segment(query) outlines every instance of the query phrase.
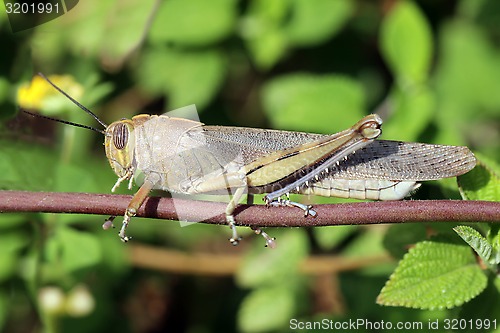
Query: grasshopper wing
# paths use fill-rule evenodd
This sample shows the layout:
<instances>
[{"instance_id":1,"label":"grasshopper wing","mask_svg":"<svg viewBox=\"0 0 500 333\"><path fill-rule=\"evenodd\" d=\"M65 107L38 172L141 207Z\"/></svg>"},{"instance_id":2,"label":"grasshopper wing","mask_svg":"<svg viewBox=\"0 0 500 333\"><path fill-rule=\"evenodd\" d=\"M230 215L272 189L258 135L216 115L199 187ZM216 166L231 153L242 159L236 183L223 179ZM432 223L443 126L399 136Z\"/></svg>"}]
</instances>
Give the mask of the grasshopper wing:
<instances>
[{"instance_id":1,"label":"grasshopper wing","mask_svg":"<svg viewBox=\"0 0 500 333\"><path fill-rule=\"evenodd\" d=\"M329 173L332 177L342 179L374 179L424 181L458 176L471 170L476 165L476 160L473 154L467 147L439 145L382 140L375 140L374 142L352 154Z\"/></svg>"}]
</instances>

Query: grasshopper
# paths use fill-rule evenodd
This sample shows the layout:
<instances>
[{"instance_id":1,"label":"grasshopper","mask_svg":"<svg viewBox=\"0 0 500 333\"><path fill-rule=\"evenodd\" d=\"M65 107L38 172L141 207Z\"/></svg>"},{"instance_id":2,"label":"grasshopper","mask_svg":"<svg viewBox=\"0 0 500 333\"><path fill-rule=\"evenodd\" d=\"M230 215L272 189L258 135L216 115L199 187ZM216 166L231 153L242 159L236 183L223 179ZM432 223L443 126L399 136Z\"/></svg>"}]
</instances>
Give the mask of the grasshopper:
<instances>
[{"instance_id":1,"label":"grasshopper","mask_svg":"<svg viewBox=\"0 0 500 333\"><path fill-rule=\"evenodd\" d=\"M233 195L225 210L226 221L232 231L231 244L236 245L241 240L236 230L234 211L244 194L265 194L264 201L269 206L288 206L300 208L306 216L317 216L312 206L290 201L289 194L294 193L320 196L378 200L400 200L411 194L421 185L417 182L458 176L467 172L475 166L476 160L472 152L466 147L401 142L377 139L381 133L382 119L376 114L368 115L346 130L330 135L263 129L217 126L208 126L198 121L161 115L138 115L130 119L123 119L107 125L88 109L63 91L42 74L39 74L51 85L102 125L104 130L64 121L53 119L64 123L97 131L105 136L104 144L107 158L118 179L112 189L112 193L126 180L130 190L134 180L140 187L133 197L125 211L119 236L125 243L131 238L126 235L126 228L149 194L154 189L191 195L200 194L216 194L230 191ZM275 239L257 227L256 232L265 238L266 246L276 247ZM108 228L115 218L113 215L102 227Z\"/></svg>"}]
</instances>

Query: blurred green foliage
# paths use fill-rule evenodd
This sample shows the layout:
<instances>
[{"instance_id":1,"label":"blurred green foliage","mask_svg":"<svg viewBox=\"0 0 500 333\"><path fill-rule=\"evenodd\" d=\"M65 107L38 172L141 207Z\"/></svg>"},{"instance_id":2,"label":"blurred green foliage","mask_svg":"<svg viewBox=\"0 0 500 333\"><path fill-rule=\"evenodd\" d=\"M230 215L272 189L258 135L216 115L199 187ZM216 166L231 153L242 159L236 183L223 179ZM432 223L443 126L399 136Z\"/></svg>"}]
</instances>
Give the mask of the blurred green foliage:
<instances>
[{"instance_id":1,"label":"blurred green foliage","mask_svg":"<svg viewBox=\"0 0 500 333\"><path fill-rule=\"evenodd\" d=\"M459 181L464 198L499 200L497 163L500 159L500 2L493 0L461 1L239 0L103 0L79 2L73 10L57 19L28 31L12 34L6 14L0 10L0 130L0 189L108 193L115 180L102 150L102 139L92 132L17 114L17 89L29 83L36 72L68 75L84 89L79 101L94 111L107 123L140 113L159 113L196 103L202 121L208 124L260 127L327 133L341 131L369 112L377 112L385 119L383 139L466 145L481 153L481 167ZM165 273L137 268L128 246L121 243L115 233L101 230L102 218L94 216L34 214L0 214L0 327L10 332L76 332L245 331L250 332L289 331L289 319L308 321L328 318L337 322L360 318L375 321L421 321L450 318L500 319L499 284L493 273L498 261L487 269L477 264L471 250L448 225L396 225L386 228L331 227L312 230L268 230L279 242L275 251L263 248L263 241L248 235L238 250L226 245L227 228L199 225L181 228L175 223L135 219L130 228L136 244L145 243L167 249L210 254L231 253L244 257L234 279L204 276L188 277L182 270ZM298 265L312 256L360 259L388 252L402 261L382 290L395 264L378 264L348 272L303 274ZM475 231L462 227L456 231L483 256L499 249L497 228L482 225ZM44 114L93 126L97 125L61 95L39 110ZM415 198L456 198L460 196L453 180L424 184ZM406 309L376 305L377 294L379 303L435 310ZM440 299L430 297L441 290L451 291ZM340 200L320 198L316 202L334 202ZM436 242L429 234L445 235Z\"/></svg>"}]
</instances>

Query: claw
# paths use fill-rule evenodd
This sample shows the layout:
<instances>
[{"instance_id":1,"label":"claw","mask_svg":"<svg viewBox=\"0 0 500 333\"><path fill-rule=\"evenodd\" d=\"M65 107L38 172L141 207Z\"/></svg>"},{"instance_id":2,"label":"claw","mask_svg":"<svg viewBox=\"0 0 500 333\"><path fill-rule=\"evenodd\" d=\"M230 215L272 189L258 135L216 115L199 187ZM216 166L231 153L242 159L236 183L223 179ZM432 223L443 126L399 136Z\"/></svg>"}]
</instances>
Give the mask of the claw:
<instances>
[{"instance_id":1,"label":"claw","mask_svg":"<svg viewBox=\"0 0 500 333\"><path fill-rule=\"evenodd\" d=\"M236 238L229 238L229 242L234 246L240 245L239 244L239 242L243 239L240 237Z\"/></svg>"},{"instance_id":2,"label":"claw","mask_svg":"<svg viewBox=\"0 0 500 333\"><path fill-rule=\"evenodd\" d=\"M113 222L116 217L117 216L111 216L103 223L102 228L105 230L109 230L107 229L115 228L115 225L114 227Z\"/></svg>"},{"instance_id":3,"label":"claw","mask_svg":"<svg viewBox=\"0 0 500 333\"><path fill-rule=\"evenodd\" d=\"M120 230L119 235L120 239L124 242L128 242L131 238L131 237L126 236L126 229L128 225L131 218L129 214L126 213L123 220L121 229Z\"/></svg>"},{"instance_id":4,"label":"claw","mask_svg":"<svg viewBox=\"0 0 500 333\"><path fill-rule=\"evenodd\" d=\"M265 248L266 247L268 247L272 249L275 249L277 245L276 240L275 242L276 238L274 237L270 237L267 233L263 232L262 231L262 236L265 238L266 242Z\"/></svg>"},{"instance_id":5,"label":"claw","mask_svg":"<svg viewBox=\"0 0 500 333\"><path fill-rule=\"evenodd\" d=\"M267 233L263 231L259 228L254 228L256 229L253 229L256 234L259 235L263 236L266 242L265 247L268 247L273 249L276 248L277 245L275 241L277 239L274 237L270 237Z\"/></svg>"},{"instance_id":6,"label":"claw","mask_svg":"<svg viewBox=\"0 0 500 333\"><path fill-rule=\"evenodd\" d=\"M232 215L227 215L226 218L227 221L229 226L232 231L232 236L229 240L230 242L233 246L237 246L242 239L238 234L237 232L235 223L234 218Z\"/></svg>"},{"instance_id":7,"label":"claw","mask_svg":"<svg viewBox=\"0 0 500 333\"><path fill-rule=\"evenodd\" d=\"M120 238L122 242L126 243L132 239L133 238L125 235L120 235L119 233Z\"/></svg>"},{"instance_id":8,"label":"claw","mask_svg":"<svg viewBox=\"0 0 500 333\"><path fill-rule=\"evenodd\" d=\"M266 198L264 198L264 199L267 206L281 207L285 206L292 207L296 207L302 209L304 212L304 216L306 217L310 214L313 218L317 215L316 211L312 209L312 205L307 205L291 201L287 198L288 199L283 199L280 197L272 201Z\"/></svg>"},{"instance_id":9,"label":"claw","mask_svg":"<svg viewBox=\"0 0 500 333\"><path fill-rule=\"evenodd\" d=\"M317 212L316 211L312 209L312 205L308 205L306 208L305 213L305 217L308 217L306 216L311 215L312 217L316 217L317 216Z\"/></svg>"}]
</instances>

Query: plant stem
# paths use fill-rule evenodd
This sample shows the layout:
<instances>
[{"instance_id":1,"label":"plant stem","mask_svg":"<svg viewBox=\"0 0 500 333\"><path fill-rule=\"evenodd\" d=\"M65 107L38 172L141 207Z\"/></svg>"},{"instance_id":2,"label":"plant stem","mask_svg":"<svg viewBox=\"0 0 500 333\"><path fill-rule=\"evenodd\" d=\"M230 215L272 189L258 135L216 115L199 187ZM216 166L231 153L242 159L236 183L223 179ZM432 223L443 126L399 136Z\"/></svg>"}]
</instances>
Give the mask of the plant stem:
<instances>
[{"instance_id":1,"label":"plant stem","mask_svg":"<svg viewBox=\"0 0 500 333\"><path fill-rule=\"evenodd\" d=\"M405 201L368 202L317 205L314 208L318 214L315 218L310 217L304 218L301 212L295 208L285 207L267 207L263 205L239 205L234 213L238 225L257 227L305 227L362 224L372 224L440 221L445 222L500 222L500 202L447 200L407 200ZM8 191L0 191L0 212L28 212L112 215L123 215L132 197L128 195L40 192ZM183 217L189 221L198 221L211 224L226 224L224 212L227 203L149 197L137 212L137 216L144 217L177 220L176 209L183 212ZM213 217L206 218L208 212L213 212Z\"/></svg>"}]
</instances>

